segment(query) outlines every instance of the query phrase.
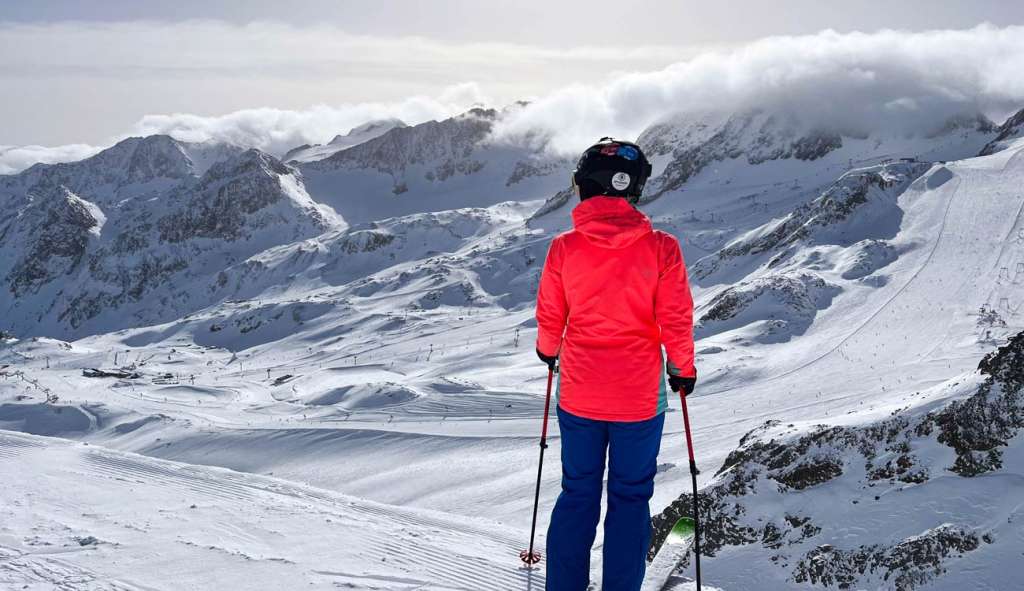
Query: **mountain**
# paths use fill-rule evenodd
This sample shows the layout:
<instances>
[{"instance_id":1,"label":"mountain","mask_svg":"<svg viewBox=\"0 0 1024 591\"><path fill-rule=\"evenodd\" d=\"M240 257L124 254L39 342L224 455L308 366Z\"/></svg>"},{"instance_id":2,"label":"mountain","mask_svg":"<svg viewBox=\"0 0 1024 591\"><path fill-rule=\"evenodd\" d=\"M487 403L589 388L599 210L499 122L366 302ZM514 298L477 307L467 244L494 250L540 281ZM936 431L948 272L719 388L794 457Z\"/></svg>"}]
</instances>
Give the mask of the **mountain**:
<instances>
[{"instance_id":1,"label":"mountain","mask_svg":"<svg viewBox=\"0 0 1024 591\"><path fill-rule=\"evenodd\" d=\"M334 212L308 198L294 170L258 150L241 151L227 146L183 144L166 136L127 139L91 158L76 163L36 166L0 181L0 196L5 210L13 212L0 226L0 247L6 254L0 266L5 289L0 294L0 306L12 332L58 335L91 334L173 319L211 303L195 286L235 260L244 259L271 246L311 237L343 223Z\"/></svg>"},{"instance_id":2,"label":"mountain","mask_svg":"<svg viewBox=\"0 0 1024 591\"><path fill-rule=\"evenodd\" d=\"M324 159L340 151L378 137L392 129L406 127L405 123L397 119L383 119L367 122L354 128L344 135L339 134L326 144L306 144L289 150L281 159L286 162L309 162Z\"/></svg>"},{"instance_id":3,"label":"mountain","mask_svg":"<svg viewBox=\"0 0 1024 591\"><path fill-rule=\"evenodd\" d=\"M1007 119L997 130L997 136L988 144L984 147L980 153L983 156L992 154L1005 149L1014 143L1014 141L1024 137L1024 108Z\"/></svg>"},{"instance_id":4,"label":"mountain","mask_svg":"<svg viewBox=\"0 0 1024 591\"><path fill-rule=\"evenodd\" d=\"M801 168L800 181L814 179L809 173L820 171L835 179L836 171L903 158L924 161L956 159L976 154L996 133L995 125L982 115L964 114L944 121L928 134L906 134L878 132L860 132L841 128L806 124L793 114L756 109L733 114L710 113L696 116L688 115L656 124L641 134L639 141L658 157L664 170L649 183L645 198L648 202L685 187L699 192L703 183L746 184L748 175L756 174L763 183L776 175L788 179L792 177L794 161L809 163Z\"/></svg>"},{"instance_id":5,"label":"mountain","mask_svg":"<svg viewBox=\"0 0 1024 591\"><path fill-rule=\"evenodd\" d=\"M492 141L490 133L495 122L503 113L497 110L476 108L458 116L441 121L430 121L419 125L394 128L374 138L320 160L299 164L310 195L328 205L353 224L425 211L440 211L465 207L485 207L504 201L538 199L564 187L568 183L565 171L570 161L513 144Z\"/></svg>"},{"instance_id":6,"label":"mountain","mask_svg":"<svg viewBox=\"0 0 1024 591\"><path fill-rule=\"evenodd\" d=\"M213 163L242 152L243 148L221 143L188 143L179 141L165 135L128 138L89 158L77 162L53 164L37 164L18 174L12 175L0 175L0 198L21 194L30 188L66 186L78 192L87 193L98 202L114 202L151 192L163 190L186 178L203 174Z\"/></svg>"},{"instance_id":7,"label":"mountain","mask_svg":"<svg viewBox=\"0 0 1024 591\"><path fill-rule=\"evenodd\" d=\"M254 588L279 588L283 576L319 584L482 587L543 584L543 571L517 571L514 550L528 541L546 373L533 356L535 290L550 239L571 224L570 162L491 135L504 111L477 109L449 119L393 128L318 160L283 162L258 150L215 144L188 144L162 136L134 138L82 162L36 167L0 179L0 205L13 214L0 221L0 430L0 458L20 474L12 499L35 494L38 519L75 526L34 529L28 520L12 520L0 553L15 557L0 575L22 586L49 563L33 552L37 543L79 549L78 538L96 537L96 551L61 553L67 571L138 586L175 576L171 565L151 558L170 539L155 530L143 540L130 533L180 501L182 558L223 561L225 578L255 567ZM642 133L656 169L641 209L682 242L696 301L698 389L688 400L708 528L704 582L722 589L1005 588L1024 543L1012 524L1021 473L1017 390L1024 264L1024 161L1020 141L988 156L974 156L1003 133L973 114L937 122L927 135L859 134L758 110L673 117ZM667 419L652 505L658 531L687 506L690 478L677 401ZM239 526L273 519L266 500L287 504L298 498L328 522L299 521L320 536L343 535L366 543L344 554L345 568L325 568L318 547L296 554L296 525ZM83 514L53 489L80 486L94 500L123 495L125 478L139 490L132 503ZM549 454L542 475L539 533L558 491L558 454ZM450 547L470 568L416 557L433 546ZM58 464L16 469L35 460L16 450L44 449ZM671 590L691 589L689 563L675 575Z\"/></svg>"},{"instance_id":8,"label":"mountain","mask_svg":"<svg viewBox=\"0 0 1024 591\"><path fill-rule=\"evenodd\" d=\"M798 207L791 213L780 219L774 220L741 236L710 257L704 258L695 265L694 274L699 279L707 279L737 258L754 256L770 252L775 255L765 263L768 268L778 267L793 249L785 250L787 246L813 244L833 244L846 247L861 241L874 247L880 244L882 240L893 237L898 230L902 211L895 201L913 182L932 167L931 163L912 161L893 163L858 169L846 173L814 200ZM847 278L857 278L855 274L866 275L877 269L860 267L850 270ZM934 184L949 176L945 172L930 180ZM749 265L748 260L739 265Z\"/></svg>"}]
</instances>

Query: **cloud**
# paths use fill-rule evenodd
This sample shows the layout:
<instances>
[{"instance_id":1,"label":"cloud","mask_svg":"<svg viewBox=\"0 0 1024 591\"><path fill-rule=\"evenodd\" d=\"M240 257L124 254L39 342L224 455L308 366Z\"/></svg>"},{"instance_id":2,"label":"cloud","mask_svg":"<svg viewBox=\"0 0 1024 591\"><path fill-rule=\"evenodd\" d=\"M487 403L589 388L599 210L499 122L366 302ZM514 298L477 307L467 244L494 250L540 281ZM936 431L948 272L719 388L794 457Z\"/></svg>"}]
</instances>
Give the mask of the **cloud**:
<instances>
[{"instance_id":1,"label":"cloud","mask_svg":"<svg viewBox=\"0 0 1024 591\"><path fill-rule=\"evenodd\" d=\"M50 147L32 145L28 146L0 146L0 174L12 174L25 169L36 163L53 163L74 161L86 158L98 152L101 148L84 144L71 144L62 146Z\"/></svg>"},{"instance_id":2,"label":"cloud","mask_svg":"<svg viewBox=\"0 0 1024 591\"><path fill-rule=\"evenodd\" d=\"M263 108L245 109L218 116L203 116L183 113L145 116L135 124L130 131L113 139L112 143L130 136L166 134L185 142L225 142L248 147L255 147L280 156L288 150L304 143L321 143L366 122L380 119L397 118L411 125L434 119L443 119L488 102L475 83L462 83L444 89L437 97L417 96L395 103L363 103L347 105L320 105L302 110ZM75 161L93 155L103 148L84 144L72 144L52 147L38 146L0 146L0 174L12 174L23 170L36 163L51 163Z\"/></svg>"},{"instance_id":3,"label":"cloud","mask_svg":"<svg viewBox=\"0 0 1024 591\"><path fill-rule=\"evenodd\" d=\"M447 88L437 97L418 96L394 103L366 103L336 106L320 105L304 110L286 110L270 108L246 109L219 116L203 116L188 114L147 115L134 126L133 135L168 134L182 141L223 141L249 147L255 147L279 155L296 146L306 143L322 143L335 135L372 120L390 118L397 118L409 124L415 124L434 119L446 118L487 102L477 85L472 83L464 83Z\"/></svg>"},{"instance_id":4,"label":"cloud","mask_svg":"<svg viewBox=\"0 0 1024 591\"><path fill-rule=\"evenodd\" d=\"M588 83L567 83L554 90L537 93L527 107L516 111L498 126L494 137L503 141L542 140L543 145L560 153L574 153L603 135L634 137L652 123L675 115L733 111L755 107L794 114L807 124L854 132L885 130L901 133L926 133L934 130L949 116L966 112L982 112L997 120L1024 105L1024 27L983 25L971 29L913 32L886 30L875 33L843 33L825 31L812 35L767 38L735 48L707 51L657 70L611 73ZM325 103L307 108L259 108L231 110L222 115L198 115L187 112L142 116L123 136L167 133L186 141L222 140L280 153L299 144L323 142L368 120L395 117L413 124L458 113L477 103L504 104L504 97L491 95L487 83L460 83L399 100ZM381 45L360 63L376 63L392 75L396 68L424 68L427 76L433 64L444 62L450 71L504 58L540 68L544 61L557 59L582 64L608 57L612 66L627 63L610 58L617 48L557 50L490 44L448 44L413 38L398 42L345 35L333 40L330 29L310 30L304 44L288 36L295 28L250 24L246 30L267 42L253 45L236 35L226 41L233 51L253 50L256 56L241 57L234 54L219 61L208 51L186 46L181 57L162 50L147 58L149 66L172 71L189 62L209 75L236 62L266 60L266 68L288 68L300 48L308 54L336 56ZM0 152L0 171L15 171L37 157L41 162L76 158L96 148L76 145L47 149L38 146ZM62 63L70 68L96 60L94 67L119 69L132 61L130 56L68 52ZM212 37L226 30L223 23L191 23L190 27ZM632 57L646 58L653 49L637 46ZM66 43L76 45L84 40L73 35ZM395 84L416 86L400 76ZM162 48L170 41L155 39L155 47ZM35 53L31 59L54 66ZM123 35L140 34L137 26Z\"/></svg>"},{"instance_id":5,"label":"cloud","mask_svg":"<svg viewBox=\"0 0 1024 591\"><path fill-rule=\"evenodd\" d=\"M496 104L506 104L525 96L540 95L574 81L602 81L613 72L656 69L695 54L697 48L642 45L627 39L594 41L591 45L564 48L502 42L447 41L422 37L354 34L324 20L322 25L299 26L270 22L239 24L209 20L161 21L12 23L0 21L0 55L18 57L0 61L0 87L17 91L0 93L0 134L5 144L103 143L126 130L126 126L148 114L177 113L214 115L267 106L286 111L306 111L317 105L356 105L366 103L399 103L412 96L442 97L448 87L474 80ZM319 135L328 139L344 129L324 129ZM415 14L403 14L397 19L415 19ZM554 37L551 42L565 44L564 39Z\"/></svg>"},{"instance_id":6,"label":"cloud","mask_svg":"<svg viewBox=\"0 0 1024 591\"><path fill-rule=\"evenodd\" d=\"M654 72L629 74L600 86L573 85L543 96L502 124L497 131L498 138L517 140L526 136L543 138L552 149L561 152L576 152L603 135L635 137L650 124L673 115L760 108L794 114L808 125L826 126L843 131L869 132L886 129L902 133L925 133L935 130L947 116L974 111L1000 118L1024 104L1024 26L1000 28L984 25L969 30L945 30L916 33L888 30L868 34L825 31L814 35L766 38L732 50L709 52Z\"/></svg>"}]
</instances>

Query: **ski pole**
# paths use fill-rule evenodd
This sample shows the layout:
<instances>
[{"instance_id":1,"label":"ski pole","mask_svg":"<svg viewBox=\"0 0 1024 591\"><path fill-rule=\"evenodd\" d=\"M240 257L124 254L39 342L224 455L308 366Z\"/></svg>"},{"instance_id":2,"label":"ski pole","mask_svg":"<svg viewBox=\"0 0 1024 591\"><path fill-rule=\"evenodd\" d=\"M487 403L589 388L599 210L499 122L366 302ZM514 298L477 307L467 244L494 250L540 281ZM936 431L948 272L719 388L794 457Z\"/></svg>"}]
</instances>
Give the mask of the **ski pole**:
<instances>
[{"instance_id":1,"label":"ski pole","mask_svg":"<svg viewBox=\"0 0 1024 591\"><path fill-rule=\"evenodd\" d=\"M689 459L690 470L692 482L693 496L694 542L696 585L697 591L701 591L700 541L700 522L698 516L697 481L697 476L699 472L696 465L693 446L685 392L681 388L679 394L680 394Z\"/></svg>"},{"instance_id":2,"label":"ski pole","mask_svg":"<svg viewBox=\"0 0 1024 591\"><path fill-rule=\"evenodd\" d=\"M541 559L540 552L534 552L534 546L542 471L543 465L544 453L547 446L546 440L552 384L554 371L553 364L549 369L547 380L545 407L540 444L540 452L534 503L529 549L521 552L520 557L523 562L528 565L532 565L538 563Z\"/></svg>"}]
</instances>

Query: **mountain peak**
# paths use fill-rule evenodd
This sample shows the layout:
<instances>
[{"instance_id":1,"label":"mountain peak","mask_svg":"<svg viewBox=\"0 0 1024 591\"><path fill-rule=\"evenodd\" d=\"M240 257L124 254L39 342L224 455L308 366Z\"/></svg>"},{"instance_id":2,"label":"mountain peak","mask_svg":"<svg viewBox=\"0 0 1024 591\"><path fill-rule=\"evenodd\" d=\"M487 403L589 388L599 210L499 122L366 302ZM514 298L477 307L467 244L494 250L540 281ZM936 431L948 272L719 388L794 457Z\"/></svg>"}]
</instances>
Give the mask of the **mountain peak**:
<instances>
[{"instance_id":1,"label":"mountain peak","mask_svg":"<svg viewBox=\"0 0 1024 591\"><path fill-rule=\"evenodd\" d=\"M339 151L317 163L322 165L337 166L347 163L384 172L396 172L414 164L421 164L436 160L466 159L476 146L488 136L499 113L493 109L474 108L459 115L440 121L432 120L417 125L393 127L380 135L369 140Z\"/></svg>"},{"instance_id":2,"label":"mountain peak","mask_svg":"<svg viewBox=\"0 0 1024 591\"><path fill-rule=\"evenodd\" d=\"M336 135L329 143L329 145L336 146L340 144L345 144L345 148L379 136L395 128L407 127L407 124L396 118L386 118L388 119L373 120L355 127L354 127L345 134Z\"/></svg>"},{"instance_id":3,"label":"mountain peak","mask_svg":"<svg viewBox=\"0 0 1024 591\"><path fill-rule=\"evenodd\" d=\"M394 129L408 127L403 121L395 118L386 118L367 122L353 128L345 134L339 134L326 144L306 144L293 148L283 155L282 160L288 162L311 162L327 158L342 150L358 145L378 137Z\"/></svg>"},{"instance_id":4,"label":"mountain peak","mask_svg":"<svg viewBox=\"0 0 1024 591\"><path fill-rule=\"evenodd\" d=\"M193 165L192 161L181 144L169 136L165 135L154 135L141 138L129 138L135 141L130 144L132 148L129 157L126 175L124 181L129 183L144 182L158 178L182 179L193 174Z\"/></svg>"},{"instance_id":5,"label":"mountain peak","mask_svg":"<svg viewBox=\"0 0 1024 591\"><path fill-rule=\"evenodd\" d=\"M992 141L983 148L979 155L983 156L992 154L1008 147L1011 142L1024 136L1024 109L1021 109L1010 117L1001 125L996 129L997 135Z\"/></svg>"}]
</instances>

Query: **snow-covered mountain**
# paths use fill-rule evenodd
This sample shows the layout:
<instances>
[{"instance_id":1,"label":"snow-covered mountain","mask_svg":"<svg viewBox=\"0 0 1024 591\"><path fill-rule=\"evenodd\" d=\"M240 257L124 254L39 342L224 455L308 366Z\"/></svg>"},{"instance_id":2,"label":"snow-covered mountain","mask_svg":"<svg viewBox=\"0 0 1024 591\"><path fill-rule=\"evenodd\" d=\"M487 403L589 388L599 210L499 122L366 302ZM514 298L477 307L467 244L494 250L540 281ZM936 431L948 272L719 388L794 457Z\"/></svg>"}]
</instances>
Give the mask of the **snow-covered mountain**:
<instances>
[{"instance_id":1,"label":"snow-covered mountain","mask_svg":"<svg viewBox=\"0 0 1024 591\"><path fill-rule=\"evenodd\" d=\"M273 246L312 237L344 224L332 210L309 199L296 172L265 153L219 145L188 145L164 136L127 139L87 160L69 164L39 165L0 181L0 203L10 213L0 227L0 247L5 253L0 268L4 283L0 304L9 330L15 333L57 336L91 334L174 319L209 305L211 285L222 268Z\"/></svg>"},{"instance_id":2,"label":"snow-covered mountain","mask_svg":"<svg viewBox=\"0 0 1024 591\"><path fill-rule=\"evenodd\" d=\"M125 563L170 577L176 568L154 561L168 535L136 536L153 504L72 512L47 486L81 487L95 503L127 478L165 505L159 483L173 482L188 497L180 560L212 561L231 573L236 560L267 574L254 588L279 588L283 579L366 588L517 588L542 583L543 571L519 572L514 550L527 536L545 377L533 355L533 297L551 235L570 226L569 161L491 135L504 110L475 109L457 117L410 126L390 122L369 124L320 147L303 147L282 161L260 151L219 144L189 144L163 136L132 138L79 163L40 165L0 179L0 288L0 428L31 434L2 435L0 460L18 467L23 449L46 449L71 471L45 465L0 493L4 506L31 494L43 529L26 519L4 527L0 550L16 564L0 581L31 585L65 567L99 590L102 579L159 587L160 578L135 577ZM926 135L861 134L755 109L747 112L680 116L650 127L640 136L656 167L641 209L682 240L697 303L699 389L690 401L710 526L705 581L723 589L960 589L969 575L999 590L1024 543L1010 523L1015 516L1020 399L1015 375L1024 301L1024 150L1012 119L999 127L974 114L941 121ZM689 480L678 413L669 414L653 504L659 529L686 506ZM295 538L362 540L330 567L322 547L296 553ZM269 520L279 499L296 524L236 528L243 513ZM31 554L38 543L87 549L56 565ZM541 514L546 516L558 487L557 453L544 471ZM427 563L418 554L443 543L463 566ZM44 437L83 440L82 449ZM684 590L687 566L671 587ZM986 504L985 491L1006 483Z\"/></svg>"},{"instance_id":3,"label":"snow-covered mountain","mask_svg":"<svg viewBox=\"0 0 1024 591\"><path fill-rule=\"evenodd\" d=\"M338 134L329 142L325 144L305 144L289 150L281 159L286 162L309 162L324 159L338 152L380 136L392 129L406 127L405 123L397 119L383 119L365 123L354 128L345 134Z\"/></svg>"},{"instance_id":4,"label":"snow-covered mountain","mask_svg":"<svg viewBox=\"0 0 1024 591\"><path fill-rule=\"evenodd\" d=\"M320 160L299 165L310 193L318 200L329 205L352 224L426 211L440 211L465 207L483 207L510 200L522 201L543 198L567 185L568 159L555 157L522 146L491 140L491 130L503 111L476 108L462 115L441 121L430 121L416 126L396 127L377 137Z\"/></svg>"},{"instance_id":5,"label":"snow-covered mountain","mask_svg":"<svg viewBox=\"0 0 1024 591\"><path fill-rule=\"evenodd\" d=\"M639 141L661 158L664 168L648 188L645 199L654 200L667 193L678 190L707 168L725 168L713 171L721 181L736 182L745 176L741 168L770 163L810 162L812 166L804 167L804 172L845 170L890 159L909 158L926 161L949 160L976 154L995 134L996 126L982 115L962 115L937 124L932 132L924 134L865 132L804 124L796 115L755 109L735 114L690 115L654 125L640 136ZM794 167L775 166L789 181ZM761 177L774 171L759 170L756 174Z\"/></svg>"},{"instance_id":6,"label":"snow-covered mountain","mask_svg":"<svg viewBox=\"0 0 1024 591\"><path fill-rule=\"evenodd\" d=\"M997 136L988 144L983 149L980 155L989 155L1005 149L1009 147L1022 138L1024 138L1024 108L1005 121L997 130Z\"/></svg>"}]
</instances>

